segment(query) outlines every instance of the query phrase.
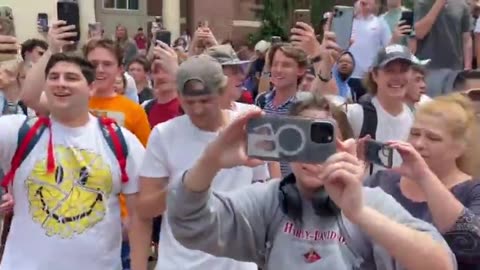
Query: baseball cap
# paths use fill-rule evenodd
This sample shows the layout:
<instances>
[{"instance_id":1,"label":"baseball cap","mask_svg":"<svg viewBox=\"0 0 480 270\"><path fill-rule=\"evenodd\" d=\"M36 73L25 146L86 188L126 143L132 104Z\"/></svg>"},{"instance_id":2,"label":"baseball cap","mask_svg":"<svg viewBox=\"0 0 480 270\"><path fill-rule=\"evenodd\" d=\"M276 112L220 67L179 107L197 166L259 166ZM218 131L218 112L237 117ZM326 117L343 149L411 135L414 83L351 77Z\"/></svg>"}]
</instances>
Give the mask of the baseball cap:
<instances>
[{"instance_id":1,"label":"baseball cap","mask_svg":"<svg viewBox=\"0 0 480 270\"><path fill-rule=\"evenodd\" d=\"M231 45L226 44L224 45L220 45L211 47L207 49L205 53L213 58L219 62L222 66L233 65L241 65L246 64L252 62L248 60L241 61L238 57L235 51L232 47Z\"/></svg>"},{"instance_id":2,"label":"baseball cap","mask_svg":"<svg viewBox=\"0 0 480 270\"><path fill-rule=\"evenodd\" d=\"M202 55L190 57L180 65L176 76L178 90L182 95L193 96L216 94L220 93L220 89L226 86L227 82L227 77L224 75L222 67L217 60L206 54L202 54Z\"/></svg>"},{"instance_id":3,"label":"baseball cap","mask_svg":"<svg viewBox=\"0 0 480 270\"><path fill-rule=\"evenodd\" d=\"M271 43L264 40L259 40L261 41L257 42L254 48L254 50L259 52L262 53L266 53L271 46Z\"/></svg>"},{"instance_id":4,"label":"baseball cap","mask_svg":"<svg viewBox=\"0 0 480 270\"><path fill-rule=\"evenodd\" d=\"M372 66L372 67L377 68L383 68L388 64L394 61L400 60L408 63L413 64L413 60L412 59L413 55L410 50L406 47L402 45L397 44L393 44L386 47L380 50L377 55Z\"/></svg>"}]
</instances>

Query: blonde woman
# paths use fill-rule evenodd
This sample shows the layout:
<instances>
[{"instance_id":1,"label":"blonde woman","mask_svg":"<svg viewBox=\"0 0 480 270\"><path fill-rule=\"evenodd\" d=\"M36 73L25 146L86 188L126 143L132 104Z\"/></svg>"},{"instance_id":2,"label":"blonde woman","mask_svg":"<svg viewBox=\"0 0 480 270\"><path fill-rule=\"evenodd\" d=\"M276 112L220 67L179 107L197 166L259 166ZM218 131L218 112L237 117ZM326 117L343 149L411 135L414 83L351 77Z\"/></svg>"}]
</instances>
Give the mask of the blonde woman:
<instances>
[{"instance_id":1,"label":"blonde woman","mask_svg":"<svg viewBox=\"0 0 480 270\"><path fill-rule=\"evenodd\" d=\"M443 235L456 256L459 270L473 270L480 269L480 151L478 123L471 102L461 94L454 94L447 96L439 97L418 107L412 127L407 142L391 142L390 145L398 151L404 160L402 165L390 171L380 171L367 180L367 185L373 187L378 186L391 195L406 209L414 216L434 224Z\"/></svg>"},{"instance_id":2,"label":"blonde woman","mask_svg":"<svg viewBox=\"0 0 480 270\"><path fill-rule=\"evenodd\" d=\"M115 41L124 51L124 66L128 66L131 61L138 55L138 50L136 45L134 41L133 40L129 38L128 31L126 27L120 24L116 26L115 37Z\"/></svg>"}]
</instances>

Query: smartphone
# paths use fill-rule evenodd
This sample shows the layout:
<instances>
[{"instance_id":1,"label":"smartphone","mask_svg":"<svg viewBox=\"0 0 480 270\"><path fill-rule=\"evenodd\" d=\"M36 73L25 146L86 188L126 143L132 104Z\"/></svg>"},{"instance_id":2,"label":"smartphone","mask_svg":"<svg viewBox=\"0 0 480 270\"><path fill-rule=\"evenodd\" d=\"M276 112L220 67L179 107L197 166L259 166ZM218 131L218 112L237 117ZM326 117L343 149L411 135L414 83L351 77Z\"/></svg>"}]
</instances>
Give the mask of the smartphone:
<instances>
[{"instance_id":1,"label":"smartphone","mask_svg":"<svg viewBox=\"0 0 480 270\"><path fill-rule=\"evenodd\" d=\"M199 21L197 25L197 28L205 28L203 27L208 28L209 26L209 22L206 20L202 21Z\"/></svg>"},{"instance_id":2,"label":"smartphone","mask_svg":"<svg viewBox=\"0 0 480 270\"><path fill-rule=\"evenodd\" d=\"M282 38L279 36L273 36L272 35L271 40L272 45L274 45L282 42Z\"/></svg>"},{"instance_id":3,"label":"smartphone","mask_svg":"<svg viewBox=\"0 0 480 270\"><path fill-rule=\"evenodd\" d=\"M297 9L295 10L294 11L294 23L298 22L302 22L310 25L311 23L311 11L308 9Z\"/></svg>"},{"instance_id":4,"label":"smartphone","mask_svg":"<svg viewBox=\"0 0 480 270\"><path fill-rule=\"evenodd\" d=\"M95 22L97 23L89 23L88 26L88 31L89 35L92 39L94 37L101 38L102 36L103 28L101 23L99 22Z\"/></svg>"},{"instance_id":5,"label":"smartphone","mask_svg":"<svg viewBox=\"0 0 480 270\"><path fill-rule=\"evenodd\" d=\"M342 49L346 51L349 47L352 34L353 21L355 12L354 7L348 6L342 6L336 5L338 6L334 6L332 23L331 24L331 31L335 33L337 43Z\"/></svg>"},{"instance_id":6,"label":"smartphone","mask_svg":"<svg viewBox=\"0 0 480 270\"><path fill-rule=\"evenodd\" d=\"M387 168L393 168L393 157L394 149L384 143L378 141L372 140L367 140L365 146L365 157L368 162Z\"/></svg>"},{"instance_id":7,"label":"smartphone","mask_svg":"<svg viewBox=\"0 0 480 270\"><path fill-rule=\"evenodd\" d=\"M15 37L15 29L13 13L11 8L10 7L2 6L4 7L0 7L0 35L11 36ZM16 50L4 50L0 51L0 62L8 61L13 60L15 59L18 51Z\"/></svg>"},{"instance_id":8,"label":"smartphone","mask_svg":"<svg viewBox=\"0 0 480 270\"><path fill-rule=\"evenodd\" d=\"M155 39L161 41L169 46L171 46L172 42L171 41L171 31L161 30L156 32L156 36Z\"/></svg>"},{"instance_id":9,"label":"smartphone","mask_svg":"<svg viewBox=\"0 0 480 270\"><path fill-rule=\"evenodd\" d=\"M281 161L311 163L321 163L336 152L335 130L333 122L327 121L321 121L299 118L271 116L266 115L261 117L249 120L247 124L247 152L248 156L268 161Z\"/></svg>"},{"instance_id":10,"label":"smartphone","mask_svg":"<svg viewBox=\"0 0 480 270\"><path fill-rule=\"evenodd\" d=\"M79 8L78 3L74 2L60 1L58 2L57 3L57 16L58 20L60 20L64 21L69 25L75 25L75 29L71 31L77 33L77 35L76 36L68 38L65 40L77 42L80 40L80 23Z\"/></svg>"},{"instance_id":11,"label":"smartphone","mask_svg":"<svg viewBox=\"0 0 480 270\"><path fill-rule=\"evenodd\" d=\"M408 25L412 30L408 35L410 35L413 30L414 23L414 15L413 11L411 11L405 10L407 11L403 11L401 15L400 21L405 21L400 25Z\"/></svg>"},{"instance_id":12,"label":"smartphone","mask_svg":"<svg viewBox=\"0 0 480 270\"><path fill-rule=\"evenodd\" d=\"M37 18L37 23L39 27L40 31L45 33L48 32L49 27L48 24L48 14L44 13L38 13Z\"/></svg>"}]
</instances>

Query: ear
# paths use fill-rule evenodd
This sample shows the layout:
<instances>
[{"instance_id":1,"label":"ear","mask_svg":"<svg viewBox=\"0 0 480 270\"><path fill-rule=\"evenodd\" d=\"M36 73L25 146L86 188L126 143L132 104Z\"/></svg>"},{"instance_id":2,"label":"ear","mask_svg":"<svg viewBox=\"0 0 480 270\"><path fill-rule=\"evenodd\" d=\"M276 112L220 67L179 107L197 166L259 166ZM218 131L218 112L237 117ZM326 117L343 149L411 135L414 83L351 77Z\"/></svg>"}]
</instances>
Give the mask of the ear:
<instances>
[{"instance_id":1,"label":"ear","mask_svg":"<svg viewBox=\"0 0 480 270\"><path fill-rule=\"evenodd\" d=\"M301 67L298 72L297 75L299 78L304 76L306 73L307 69L305 67Z\"/></svg>"},{"instance_id":2,"label":"ear","mask_svg":"<svg viewBox=\"0 0 480 270\"><path fill-rule=\"evenodd\" d=\"M466 152L467 147L467 143L463 141L459 141L455 143L454 142L454 146L451 150L457 160L459 158Z\"/></svg>"}]
</instances>

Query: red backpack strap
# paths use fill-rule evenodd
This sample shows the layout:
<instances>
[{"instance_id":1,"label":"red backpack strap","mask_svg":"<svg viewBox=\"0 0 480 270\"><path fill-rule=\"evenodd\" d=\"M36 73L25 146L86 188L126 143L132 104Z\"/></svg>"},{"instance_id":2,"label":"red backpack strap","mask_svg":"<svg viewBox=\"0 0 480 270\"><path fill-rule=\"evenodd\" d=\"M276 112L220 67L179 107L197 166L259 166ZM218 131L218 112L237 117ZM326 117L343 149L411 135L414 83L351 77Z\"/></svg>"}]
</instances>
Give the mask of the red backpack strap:
<instances>
[{"instance_id":1,"label":"red backpack strap","mask_svg":"<svg viewBox=\"0 0 480 270\"><path fill-rule=\"evenodd\" d=\"M121 178L123 183L128 182L128 176L126 170L126 165L128 154L128 149L126 141L124 137L120 126L113 119L104 117L98 117L99 124L103 135L107 143L117 159L120 167L121 173Z\"/></svg>"},{"instance_id":2,"label":"red backpack strap","mask_svg":"<svg viewBox=\"0 0 480 270\"><path fill-rule=\"evenodd\" d=\"M22 163L30 153L33 149L41 137L44 131L49 127L50 123L50 119L46 117L42 117L36 118L28 118L24 121L19 130L18 135L17 147L11 161L11 165L10 169L3 179L2 184L1 182L2 187L7 188L12 182L15 176L16 171L20 167Z\"/></svg>"}]
</instances>

